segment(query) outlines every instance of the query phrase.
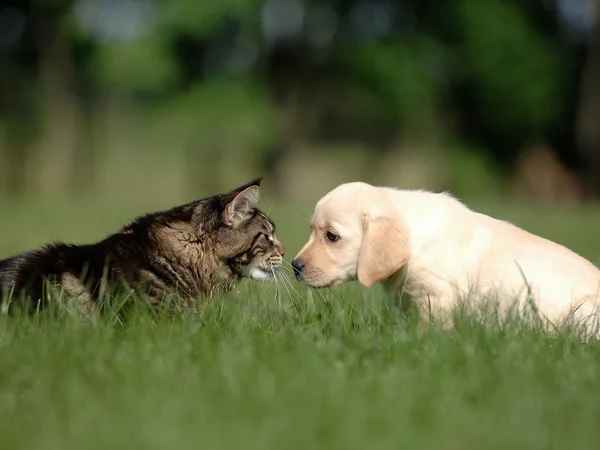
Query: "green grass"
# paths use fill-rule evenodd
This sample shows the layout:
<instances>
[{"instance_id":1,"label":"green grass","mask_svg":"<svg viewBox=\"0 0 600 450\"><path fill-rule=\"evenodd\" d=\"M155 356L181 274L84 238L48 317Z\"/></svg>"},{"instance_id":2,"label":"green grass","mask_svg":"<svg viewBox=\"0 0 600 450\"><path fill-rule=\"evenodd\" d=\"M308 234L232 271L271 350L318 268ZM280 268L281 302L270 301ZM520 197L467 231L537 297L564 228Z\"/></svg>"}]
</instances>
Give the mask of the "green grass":
<instances>
[{"instance_id":1,"label":"green grass","mask_svg":"<svg viewBox=\"0 0 600 450\"><path fill-rule=\"evenodd\" d=\"M204 305L198 313L184 312L171 317L141 309L121 322L110 314L86 323L64 314L43 314L29 318L0 316L0 449L288 449L526 449L595 449L600 441L600 343L594 341L584 344L566 330L554 336L512 320L501 326L490 321L484 324L465 316L459 317L452 333L435 326L424 331L399 315L378 287L366 291L353 283L333 290L311 291L294 282L266 285L245 281L231 295ZM98 239L134 214L159 205L108 205L79 203L40 205L0 201L3 218L0 224L0 258L56 237L81 242ZM572 247L598 264L600 260L600 243L596 238L600 217L599 209L555 211L500 205L482 205L494 213ZM291 259L309 233L306 211L275 205L271 211Z\"/></svg>"}]
</instances>

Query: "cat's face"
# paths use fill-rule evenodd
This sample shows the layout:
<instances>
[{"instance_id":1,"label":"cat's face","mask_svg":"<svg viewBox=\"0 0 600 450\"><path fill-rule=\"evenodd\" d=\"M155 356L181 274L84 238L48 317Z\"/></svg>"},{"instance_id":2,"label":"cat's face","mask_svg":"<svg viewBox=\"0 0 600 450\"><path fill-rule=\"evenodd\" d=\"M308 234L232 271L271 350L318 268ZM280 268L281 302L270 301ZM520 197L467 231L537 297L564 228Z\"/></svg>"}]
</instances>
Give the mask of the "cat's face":
<instances>
[{"instance_id":1,"label":"cat's face","mask_svg":"<svg viewBox=\"0 0 600 450\"><path fill-rule=\"evenodd\" d=\"M254 210L251 216L244 222L233 228L221 228L218 233L219 249L227 260L229 266L238 276L250 278L259 281L267 281L273 278L276 271L282 266L285 249L275 234L275 228L272 222L258 210ZM231 252L235 248L241 249L236 253Z\"/></svg>"},{"instance_id":2,"label":"cat's face","mask_svg":"<svg viewBox=\"0 0 600 450\"><path fill-rule=\"evenodd\" d=\"M218 216L216 220L217 223L213 233L214 248L218 258L227 264L234 274L240 277L246 277L259 281L267 281L272 279L278 269L282 266L285 249L283 245L276 235L274 223L256 207L260 196L259 184L261 180L254 181L221 197L220 205L215 212Z\"/></svg>"}]
</instances>

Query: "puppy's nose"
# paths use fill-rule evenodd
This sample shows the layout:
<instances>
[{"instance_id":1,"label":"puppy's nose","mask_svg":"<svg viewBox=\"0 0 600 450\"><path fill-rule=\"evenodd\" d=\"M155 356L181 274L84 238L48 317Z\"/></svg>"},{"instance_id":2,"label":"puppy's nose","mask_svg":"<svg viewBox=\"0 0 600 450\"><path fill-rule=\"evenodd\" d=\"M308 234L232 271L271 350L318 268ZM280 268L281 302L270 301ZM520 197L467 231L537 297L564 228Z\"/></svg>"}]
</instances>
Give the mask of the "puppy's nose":
<instances>
[{"instance_id":1,"label":"puppy's nose","mask_svg":"<svg viewBox=\"0 0 600 450\"><path fill-rule=\"evenodd\" d=\"M299 259L295 259L291 262L296 278L299 278L305 265L303 261Z\"/></svg>"}]
</instances>

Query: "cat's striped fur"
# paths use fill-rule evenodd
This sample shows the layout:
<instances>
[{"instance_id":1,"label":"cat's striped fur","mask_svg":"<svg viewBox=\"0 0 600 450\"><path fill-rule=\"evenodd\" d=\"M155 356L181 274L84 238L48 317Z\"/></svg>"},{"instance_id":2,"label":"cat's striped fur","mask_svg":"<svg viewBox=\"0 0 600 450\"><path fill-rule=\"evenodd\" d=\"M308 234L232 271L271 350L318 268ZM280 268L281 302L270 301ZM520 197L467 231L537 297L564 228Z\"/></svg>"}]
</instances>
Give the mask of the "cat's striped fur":
<instances>
[{"instance_id":1,"label":"cat's striped fur","mask_svg":"<svg viewBox=\"0 0 600 450\"><path fill-rule=\"evenodd\" d=\"M45 286L75 302L82 311L93 309L104 291L117 287L142 291L157 305L169 294L194 299L230 290L242 276L263 281L271 278L282 263L284 248L276 236L274 223L257 208L260 192L260 177L228 193L217 195L163 211L151 213L136 219L117 232L97 243L89 245L76 245L56 243L0 261L0 299L10 294L15 298L22 294L35 305L44 305L47 298Z\"/></svg>"}]
</instances>

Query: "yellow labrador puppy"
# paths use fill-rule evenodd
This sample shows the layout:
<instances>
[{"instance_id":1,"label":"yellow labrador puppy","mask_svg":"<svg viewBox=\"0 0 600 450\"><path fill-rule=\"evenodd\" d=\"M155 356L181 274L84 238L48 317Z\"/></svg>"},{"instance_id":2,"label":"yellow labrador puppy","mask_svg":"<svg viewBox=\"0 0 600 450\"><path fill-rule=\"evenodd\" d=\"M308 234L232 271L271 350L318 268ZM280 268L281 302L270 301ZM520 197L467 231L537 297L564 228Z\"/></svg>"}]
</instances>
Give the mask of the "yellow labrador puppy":
<instances>
[{"instance_id":1,"label":"yellow labrador puppy","mask_svg":"<svg viewBox=\"0 0 600 450\"><path fill-rule=\"evenodd\" d=\"M600 270L589 261L563 246L528 232L511 224L474 211L448 194L373 186L359 181L340 185L328 193L317 203L311 223L312 232L308 241L292 262L297 279L312 287L334 286L357 279L365 288L382 281L388 291L402 292L428 312L449 312L459 299L489 296L506 300L500 303L506 305L515 301L533 300L540 314L556 324L569 317L580 322L585 319L588 330L595 326L597 302L600 285Z\"/></svg>"}]
</instances>

